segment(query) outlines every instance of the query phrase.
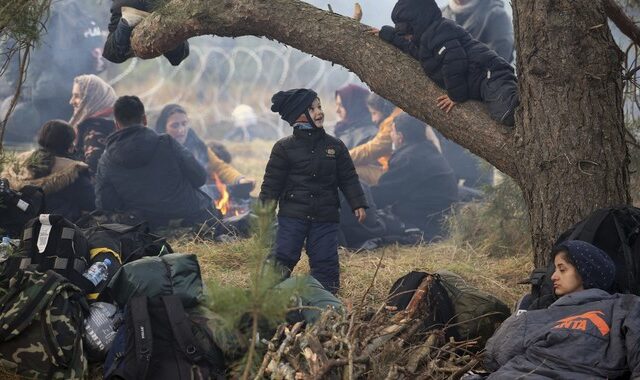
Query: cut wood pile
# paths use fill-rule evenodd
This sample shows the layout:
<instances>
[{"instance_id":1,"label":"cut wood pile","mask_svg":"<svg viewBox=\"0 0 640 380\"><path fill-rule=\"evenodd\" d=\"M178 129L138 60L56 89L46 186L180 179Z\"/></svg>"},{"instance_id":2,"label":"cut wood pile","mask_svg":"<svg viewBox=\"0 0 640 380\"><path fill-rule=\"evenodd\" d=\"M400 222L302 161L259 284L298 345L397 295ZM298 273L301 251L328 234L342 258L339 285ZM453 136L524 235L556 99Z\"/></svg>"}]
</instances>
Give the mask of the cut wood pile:
<instances>
[{"instance_id":1,"label":"cut wood pile","mask_svg":"<svg viewBox=\"0 0 640 380\"><path fill-rule=\"evenodd\" d=\"M474 352L475 341L458 342L446 339L443 329L424 332L424 323L419 314L429 282L424 281L414 295L406 310L397 312L384 306L374 310L356 310L345 316L333 310L326 310L315 324L306 326L301 323L280 326L271 340L267 342L268 350L264 357L256 379L264 378L293 380L300 379L459 379L470 370L478 367L481 362L481 355Z\"/></svg>"}]
</instances>

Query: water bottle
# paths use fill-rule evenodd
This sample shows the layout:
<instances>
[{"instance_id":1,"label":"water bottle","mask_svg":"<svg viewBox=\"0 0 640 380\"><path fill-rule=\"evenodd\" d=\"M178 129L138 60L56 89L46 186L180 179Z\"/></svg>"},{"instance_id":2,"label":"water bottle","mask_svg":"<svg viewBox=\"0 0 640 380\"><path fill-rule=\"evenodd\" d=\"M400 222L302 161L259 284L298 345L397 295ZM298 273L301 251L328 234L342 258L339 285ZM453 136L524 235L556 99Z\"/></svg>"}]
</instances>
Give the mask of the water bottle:
<instances>
[{"instance_id":1,"label":"water bottle","mask_svg":"<svg viewBox=\"0 0 640 380\"><path fill-rule=\"evenodd\" d=\"M111 259L106 259L102 262L96 262L82 275L87 279L96 286L101 282L108 278L108 268L111 263Z\"/></svg>"},{"instance_id":2,"label":"water bottle","mask_svg":"<svg viewBox=\"0 0 640 380\"><path fill-rule=\"evenodd\" d=\"M4 236L6 237L2 237L2 239L0 243L0 262L3 262L7 260L13 249L11 245L11 241L10 237Z\"/></svg>"}]
</instances>

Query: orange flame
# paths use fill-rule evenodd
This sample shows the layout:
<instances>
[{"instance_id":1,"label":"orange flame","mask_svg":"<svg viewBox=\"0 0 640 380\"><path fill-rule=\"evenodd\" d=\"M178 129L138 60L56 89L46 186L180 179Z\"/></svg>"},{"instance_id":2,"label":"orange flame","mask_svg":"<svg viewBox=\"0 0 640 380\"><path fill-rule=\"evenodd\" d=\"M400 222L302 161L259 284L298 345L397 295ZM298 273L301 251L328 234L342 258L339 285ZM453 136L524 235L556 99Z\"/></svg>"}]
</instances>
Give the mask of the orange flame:
<instances>
[{"instance_id":1,"label":"orange flame","mask_svg":"<svg viewBox=\"0 0 640 380\"><path fill-rule=\"evenodd\" d=\"M214 177L215 183L217 189L221 195L219 199L214 201L215 207L221 211L222 215L226 215L228 211L230 196L227 190L227 186L221 181L217 174L214 173Z\"/></svg>"}]
</instances>

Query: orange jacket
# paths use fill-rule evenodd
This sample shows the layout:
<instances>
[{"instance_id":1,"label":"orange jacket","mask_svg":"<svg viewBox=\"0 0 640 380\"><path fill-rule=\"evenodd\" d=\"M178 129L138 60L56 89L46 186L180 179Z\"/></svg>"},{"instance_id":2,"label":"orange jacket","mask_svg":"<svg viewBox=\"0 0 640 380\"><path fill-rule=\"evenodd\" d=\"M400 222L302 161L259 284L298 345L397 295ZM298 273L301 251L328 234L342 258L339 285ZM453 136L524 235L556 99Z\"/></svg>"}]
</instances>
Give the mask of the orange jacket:
<instances>
[{"instance_id":1,"label":"orange jacket","mask_svg":"<svg viewBox=\"0 0 640 380\"><path fill-rule=\"evenodd\" d=\"M355 166L363 165L382 164L383 167L385 165L379 161L387 162L392 152L392 143L390 134L394 118L403 111L396 107L392 114L384 120L380 125L377 133L374 138L366 143L351 149L350 154Z\"/></svg>"},{"instance_id":2,"label":"orange jacket","mask_svg":"<svg viewBox=\"0 0 640 380\"><path fill-rule=\"evenodd\" d=\"M217 174L221 181L226 184L235 184L238 179L242 176L234 167L228 164L221 159L208 147L207 150L209 161L209 168L210 172L209 175L213 180L214 174Z\"/></svg>"}]
</instances>

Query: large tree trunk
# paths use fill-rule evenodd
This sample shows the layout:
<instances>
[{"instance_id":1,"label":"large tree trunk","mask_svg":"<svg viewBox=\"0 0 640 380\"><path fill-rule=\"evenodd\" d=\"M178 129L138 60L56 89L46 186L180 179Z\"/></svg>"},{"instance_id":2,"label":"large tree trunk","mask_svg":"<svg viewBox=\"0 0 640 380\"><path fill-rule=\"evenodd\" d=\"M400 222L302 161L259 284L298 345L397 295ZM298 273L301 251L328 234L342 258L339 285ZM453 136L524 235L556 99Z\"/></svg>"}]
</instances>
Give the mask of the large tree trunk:
<instances>
[{"instance_id":1,"label":"large tree trunk","mask_svg":"<svg viewBox=\"0 0 640 380\"><path fill-rule=\"evenodd\" d=\"M559 233L597 207L629 202L627 158L622 112L620 59L609 30L601 1L587 0L518 0L514 5L522 105L517 118L517 127L512 130L496 124L488 117L483 105L473 101L458 106L448 115L437 108L435 99L444 92L426 77L417 62L379 39L365 33L366 27L348 18L321 10L296 0L172 0L135 29L132 44L137 56L150 59L172 48L180 41L196 35L240 36L245 35L266 36L327 60L340 64L354 72L376 92L411 114L425 121L453 140L474 152L517 181L524 193L530 211L531 227L536 265L544 263L544 256Z\"/></svg>"},{"instance_id":2,"label":"large tree trunk","mask_svg":"<svg viewBox=\"0 0 640 380\"><path fill-rule=\"evenodd\" d=\"M536 264L543 264L545 258L539 254L547 251L559 233L596 208L629 202L628 183L628 155L625 142L620 51L615 44L608 27L603 5L600 1L517 0L514 5L514 19L516 34L517 63L521 102L516 139L513 148L518 150L519 161L516 179L522 189L529 209Z\"/></svg>"}]
</instances>

